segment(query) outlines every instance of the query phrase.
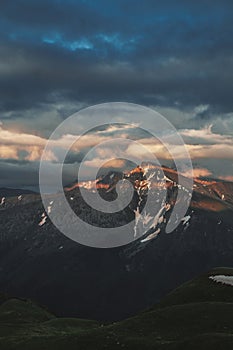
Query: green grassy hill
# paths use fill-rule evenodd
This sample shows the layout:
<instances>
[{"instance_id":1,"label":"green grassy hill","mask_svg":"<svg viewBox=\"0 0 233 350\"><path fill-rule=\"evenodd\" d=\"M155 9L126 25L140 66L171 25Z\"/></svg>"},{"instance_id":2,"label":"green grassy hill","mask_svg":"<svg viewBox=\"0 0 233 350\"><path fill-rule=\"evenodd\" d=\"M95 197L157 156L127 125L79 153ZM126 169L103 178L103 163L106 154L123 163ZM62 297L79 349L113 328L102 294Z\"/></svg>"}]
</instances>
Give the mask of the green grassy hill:
<instances>
[{"instance_id":1,"label":"green grassy hill","mask_svg":"<svg viewBox=\"0 0 233 350\"><path fill-rule=\"evenodd\" d=\"M152 308L129 319L116 323L105 325L93 321L71 318L57 318L42 308L29 301L14 299L4 302L0 307L0 350L7 350L13 349L22 350L49 350L53 349L60 350L90 350L107 349L111 350L118 349L161 349L165 350L182 349L233 349L233 286L227 285L213 281L208 277L214 275L228 275L233 276L233 269L220 268L184 284L165 297L161 302Z\"/></svg>"}]
</instances>

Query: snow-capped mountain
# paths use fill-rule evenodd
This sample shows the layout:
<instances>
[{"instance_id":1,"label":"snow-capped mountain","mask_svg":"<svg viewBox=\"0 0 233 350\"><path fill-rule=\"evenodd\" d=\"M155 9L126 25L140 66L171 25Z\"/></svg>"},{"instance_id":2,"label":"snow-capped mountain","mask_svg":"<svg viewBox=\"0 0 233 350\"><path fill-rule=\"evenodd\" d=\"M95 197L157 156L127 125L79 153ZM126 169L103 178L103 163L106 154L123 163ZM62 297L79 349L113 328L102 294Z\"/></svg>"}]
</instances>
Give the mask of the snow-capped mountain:
<instances>
[{"instance_id":1,"label":"snow-capped mountain","mask_svg":"<svg viewBox=\"0 0 233 350\"><path fill-rule=\"evenodd\" d=\"M137 238L138 231L144 230L144 235L128 245L111 249L99 249L82 246L62 235L50 221L49 216L59 206L59 194L48 195L48 204L45 209L38 194L24 194L14 197L1 197L0 214L0 291L13 295L32 298L47 306L57 314L110 320L123 318L151 305L176 286L198 274L217 266L233 266L233 183L209 179L194 179L192 195L188 189L189 179L182 177L182 187L178 182L178 175L175 170L164 167L146 167L142 165L126 173L111 172L94 181L73 184L66 187L66 197L72 208L82 219L97 225L101 222L105 227L120 226L134 219L136 221L131 234ZM114 200L119 193L124 196L129 186L133 187L133 197L128 206L120 212L110 216L91 209L84 201L80 193L80 187L89 193L99 192L100 196L109 201ZM173 209L178 190L184 192L184 198L191 199L187 213L181 218L178 227L168 235L165 230ZM155 196L166 193L165 200L161 201L153 214L149 212L142 213L150 190ZM62 219L69 226L69 218L64 215Z\"/></svg>"},{"instance_id":2,"label":"snow-capped mountain","mask_svg":"<svg viewBox=\"0 0 233 350\"><path fill-rule=\"evenodd\" d=\"M220 181L213 179L205 179L195 178L190 189L190 179L178 174L176 171L165 166L160 167L150 164L145 166L139 166L125 173L116 172L112 171L100 178L94 181L76 183L66 188L68 193L81 187L89 190L93 192L98 191L105 200L113 200L117 198L116 187L120 180L119 192L122 194L127 191L130 182L134 189L134 194L132 202L128 205L131 211L130 219L135 218L134 236L139 237L138 230L147 236L142 239L143 243L155 237L165 229L166 224L169 220L171 213L176 203L178 190L182 191L182 204L189 203L189 209L186 216L180 217L176 213L176 220L183 223L188 227L192 211L199 209L208 212L218 213L219 218L223 216L231 221L231 216L227 213L233 210L233 182ZM148 195L149 191L153 193L154 200L152 213L143 211ZM156 207L156 204L163 193L167 194L162 202ZM182 178L182 185L178 182Z\"/></svg>"}]
</instances>

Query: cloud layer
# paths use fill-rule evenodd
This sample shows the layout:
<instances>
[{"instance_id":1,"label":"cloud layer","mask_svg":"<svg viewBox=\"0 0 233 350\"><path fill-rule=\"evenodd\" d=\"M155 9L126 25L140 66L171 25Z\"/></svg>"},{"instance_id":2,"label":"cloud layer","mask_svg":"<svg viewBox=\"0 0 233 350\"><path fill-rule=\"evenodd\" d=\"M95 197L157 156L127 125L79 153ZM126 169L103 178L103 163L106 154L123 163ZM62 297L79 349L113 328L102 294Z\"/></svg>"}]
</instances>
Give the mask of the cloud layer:
<instances>
[{"instance_id":1,"label":"cloud layer","mask_svg":"<svg viewBox=\"0 0 233 350\"><path fill-rule=\"evenodd\" d=\"M86 178L93 178L96 173L96 168L124 168L127 164L124 160L131 159L136 156L149 160L148 155L148 151L152 153L162 164L172 164L173 158L160 141L145 134L143 132L139 125L135 126L119 124L100 130L94 130L84 135L76 142L79 135L71 134L65 134L56 140L50 141L52 146L51 150L45 154L44 160L51 161L55 163L60 161L59 156L59 150L67 149L71 142L74 144L68 153L65 162L65 168L69 179L72 172L82 163L87 169L85 174ZM233 138L227 135L213 133L211 126L200 129L186 129L180 130L180 134L183 138L187 148L194 163L194 176L217 176L228 180L232 178L231 173L233 161ZM6 166L18 164L19 168L27 164L29 168L34 164L34 168L38 167L39 162L48 139L31 134L8 130L0 125L0 155ZM183 147L170 143L170 135L164 135L165 142L175 153L177 159L183 159ZM222 169L216 169L215 161L218 163L220 159L224 159L228 164ZM119 138L135 140L137 144L132 143L123 145L119 145ZM108 159L115 159L110 164ZM209 159L213 162L211 166L209 163ZM84 157L88 152L88 158ZM105 144L107 142L112 142L111 144ZM115 143L111 141L117 139ZM203 160L205 163L203 167Z\"/></svg>"},{"instance_id":2,"label":"cloud layer","mask_svg":"<svg viewBox=\"0 0 233 350\"><path fill-rule=\"evenodd\" d=\"M9 184L13 186L22 170L36 172L36 166L50 133L68 116L86 106L98 103L113 101L132 102L149 106L159 111L172 122L184 138L195 165L204 174L209 172L215 176L232 177L233 102L232 95L233 69L233 4L232 0L202 1L166 0L162 2L152 0L140 1L124 0L114 1L74 0L29 1L11 2L2 0L0 15L0 119L3 124L0 129L0 154L3 185L7 180L4 173L11 172ZM112 130L101 134L89 135L83 139L80 148L70 153L66 160L67 164L73 164L76 160L81 161L84 154L97 141L105 140L117 134L120 130ZM143 141L160 157L166 160L169 156L164 156L164 147L142 137ZM89 160L90 165L102 158L96 154L96 159ZM48 158L56 161L56 154L49 154ZM67 134L59 142L65 146ZM220 160L224 163L224 167L219 166ZM126 130L131 136L133 131Z\"/></svg>"},{"instance_id":3,"label":"cloud layer","mask_svg":"<svg viewBox=\"0 0 233 350\"><path fill-rule=\"evenodd\" d=\"M97 5L95 1L35 1L23 0L18 4L3 1L1 5L0 93L2 97L1 106L3 111L33 108L35 104L57 102L62 99L85 101L90 104L110 100L129 100L133 102L160 104L169 106L178 103L185 106L209 105L211 110L232 111L232 101L231 90L233 74L233 51L232 40L233 34L232 21L233 5L231 1L205 1L201 3L193 1L167 1L160 3L152 1L136 2L122 0L112 3L102 0Z\"/></svg>"}]
</instances>

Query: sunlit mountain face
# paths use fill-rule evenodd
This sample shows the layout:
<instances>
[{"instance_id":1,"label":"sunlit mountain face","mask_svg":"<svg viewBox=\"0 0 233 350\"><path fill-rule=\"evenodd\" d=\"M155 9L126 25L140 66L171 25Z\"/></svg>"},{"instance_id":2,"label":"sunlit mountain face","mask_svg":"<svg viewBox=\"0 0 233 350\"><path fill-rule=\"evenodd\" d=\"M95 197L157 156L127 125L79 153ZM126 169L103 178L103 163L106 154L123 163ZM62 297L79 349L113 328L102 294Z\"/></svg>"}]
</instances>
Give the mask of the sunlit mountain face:
<instances>
[{"instance_id":1,"label":"sunlit mountain face","mask_svg":"<svg viewBox=\"0 0 233 350\"><path fill-rule=\"evenodd\" d=\"M49 213L60 215L60 193L48 195L48 205L44 209L39 194L17 193L16 197L1 194L0 217L1 254L0 259L0 288L10 295L31 298L38 301L59 315L110 320L122 319L150 306L169 291L188 279L219 265L232 266L233 246L232 242L233 226L232 216L233 208L233 183L225 181L203 178L194 178L192 192L189 187L190 179L182 175L182 186L178 181L179 175L176 170L164 166L160 167L152 164L142 164L125 171L109 171L92 181L75 183L65 188L65 195L70 206L81 219L97 227L101 225L106 228L119 227L133 221L131 236L134 241L125 246L109 249L97 249L81 245L69 239L59 232L50 220ZM81 188L92 196L97 191L104 200L111 202L126 194L129 187L133 188L132 199L125 209L115 214L96 212L86 204L82 197ZM187 211L179 220L178 226L170 233L165 232L176 202L178 191L182 193L181 199L190 201ZM155 196L152 211L143 212L150 190ZM62 212L62 219L66 226L70 224L70 217ZM157 203L157 198L166 193L164 200ZM93 282L96 288L93 292Z\"/></svg>"},{"instance_id":2,"label":"sunlit mountain face","mask_svg":"<svg viewBox=\"0 0 233 350\"><path fill-rule=\"evenodd\" d=\"M182 175L178 174L176 170L163 166L162 167L151 164L143 164L125 172L117 172L111 171L105 175L92 181L76 183L69 187L66 187L67 197L76 189L84 188L93 193L98 192L106 200L115 200L119 194L127 193L127 188L132 185L134 189L134 196L129 204L128 221L135 217L134 236L139 238L139 232L144 233L141 242L146 242L155 238L164 231L167 223L171 218L171 214L177 202L184 206L188 203L189 209L185 217L180 217L177 212L174 223L180 220L188 226L194 210L201 210L207 213L216 213L220 222L223 215L226 222L231 222L231 217L230 213L233 209L233 182L221 181L213 179L194 178L192 188L190 188L190 179ZM155 196L152 210L143 211L147 200L149 191ZM165 190L166 195L160 204L156 205L159 201L160 197ZM182 192L182 197L177 198L178 191ZM112 214L108 217L112 220ZM182 184L179 183L182 178Z\"/></svg>"},{"instance_id":3,"label":"sunlit mountain face","mask_svg":"<svg viewBox=\"0 0 233 350\"><path fill-rule=\"evenodd\" d=\"M138 166L129 171L121 173L112 171L95 180L78 182L64 188L68 192L80 187L93 191L104 189L109 192L114 190L119 180L129 181L133 186L135 190L149 190L149 189L165 187L166 189L178 187L179 185L178 174L176 170L163 166L162 167L151 165L147 167ZM233 182L220 180L194 177L193 192L191 203L191 207L195 207L213 211L220 211L226 209L232 209L233 203ZM185 180L184 176L181 177Z\"/></svg>"},{"instance_id":4,"label":"sunlit mountain face","mask_svg":"<svg viewBox=\"0 0 233 350\"><path fill-rule=\"evenodd\" d=\"M232 220L231 215L233 208L233 183L216 179L194 178L190 187L190 179L180 174L174 169L164 166L158 166L151 163L139 165L132 169L124 171L110 171L94 180L75 182L63 188L69 204L77 216L86 222L94 226L109 228L122 226L134 221L134 226L128 229L133 241L138 239L142 243L152 240L165 233L168 222L172 223L175 229L181 222L185 231L192 221L192 217L199 213L203 215L214 215L219 224L223 221L229 224ZM67 220L69 226L69 215L61 211L60 204L62 199L59 193L47 195L46 201L47 205L38 218L38 226L43 227L51 226L49 215L52 211L56 215L64 216L63 220ZM40 196L35 194L28 195L24 194L15 197L1 196L1 210L14 208L24 204L36 201L40 202ZM97 194L108 203L119 199L118 210L113 213L99 211L91 206L90 203L95 203ZM188 208L182 214L178 211L174 218L172 214L178 203L182 207ZM120 208L120 202L127 199L126 207ZM88 195L89 205L83 197L83 191ZM128 199L129 189L133 189L132 199ZM151 205L146 207L149 197Z\"/></svg>"}]
</instances>

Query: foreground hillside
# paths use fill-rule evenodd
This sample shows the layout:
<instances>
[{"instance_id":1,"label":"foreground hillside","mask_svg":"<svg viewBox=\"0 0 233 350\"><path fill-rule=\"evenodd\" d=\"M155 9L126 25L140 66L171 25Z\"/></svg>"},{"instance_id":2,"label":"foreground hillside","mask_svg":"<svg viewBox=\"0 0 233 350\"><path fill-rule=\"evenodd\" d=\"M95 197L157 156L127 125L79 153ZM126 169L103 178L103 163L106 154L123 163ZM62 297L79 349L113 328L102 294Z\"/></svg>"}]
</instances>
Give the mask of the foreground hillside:
<instances>
[{"instance_id":1,"label":"foreground hillside","mask_svg":"<svg viewBox=\"0 0 233 350\"><path fill-rule=\"evenodd\" d=\"M15 350L54 349L58 350L69 349L95 350L102 349L172 349L231 349L233 345L233 269L220 268L184 284L171 293L154 307L129 319L116 323L103 325L96 322L74 318L57 318L45 310L28 301L13 299L4 302L0 307L0 348L4 350L17 349ZM217 282L218 277L222 282Z\"/></svg>"}]
</instances>

